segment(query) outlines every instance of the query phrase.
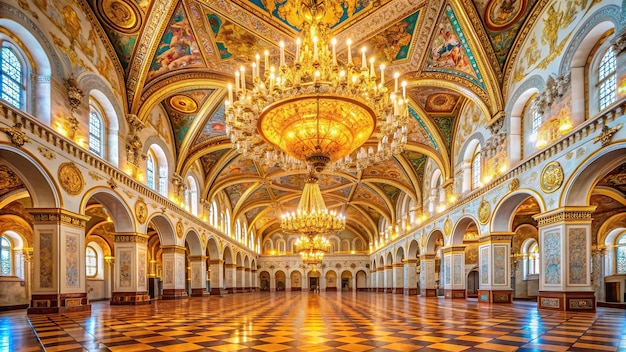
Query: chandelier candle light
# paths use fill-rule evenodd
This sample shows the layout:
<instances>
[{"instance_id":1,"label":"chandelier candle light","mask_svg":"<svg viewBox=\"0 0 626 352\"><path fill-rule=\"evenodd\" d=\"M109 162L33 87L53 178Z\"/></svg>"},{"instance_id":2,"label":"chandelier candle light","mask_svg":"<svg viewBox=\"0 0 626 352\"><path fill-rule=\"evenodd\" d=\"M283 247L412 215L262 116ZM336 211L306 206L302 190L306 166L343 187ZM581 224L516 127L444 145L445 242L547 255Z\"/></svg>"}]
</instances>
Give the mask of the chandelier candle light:
<instances>
[{"instance_id":1,"label":"chandelier candle light","mask_svg":"<svg viewBox=\"0 0 626 352\"><path fill-rule=\"evenodd\" d=\"M242 66L235 74L235 86L229 84L225 115L226 131L237 151L266 167L278 166L285 170L308 168L317 172L324 170L360 171L374 163L389 159L403 151L407 141L408 114L405 82L398 83L399 73L394 74L393 92L385 86L385 66L380 64L377 76L374 57L367 60L365 46L361 50L361 66L355 65L352 56L352 41L347 41L347 62L340 62L337 55L335 39L330 40L330 25L321 21L325 13L325 6L330 6L337 0L329 1L310 0L301 2L300 14L304 19L301 32L304 38L296 40L296 53L292 65L288 66L285 59L285 44L280 42L278 67L270 65L269 51L264 52L263 74L261 74L261 56L257 54L251 70L252 87L246 84L246 69Z\"/></svg>"}]
</instances>

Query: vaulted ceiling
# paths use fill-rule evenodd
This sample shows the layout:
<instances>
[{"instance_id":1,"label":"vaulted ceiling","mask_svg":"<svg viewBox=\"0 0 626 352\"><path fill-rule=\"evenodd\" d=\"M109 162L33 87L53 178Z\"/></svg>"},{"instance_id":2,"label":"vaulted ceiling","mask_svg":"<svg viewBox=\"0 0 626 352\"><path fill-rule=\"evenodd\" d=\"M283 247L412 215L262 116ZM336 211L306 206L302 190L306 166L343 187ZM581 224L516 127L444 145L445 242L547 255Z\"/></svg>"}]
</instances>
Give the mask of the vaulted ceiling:
<instances>
[{"instance_id":1,"label":"vaulted ceiling","mask_svg":"<svg viewBox=\"0 0 626 352\"><path fill-rule=\"evenodd\" d=\"M272 61L278 57L278 41L286 41L287 61L293 60L301 19L298 12L300 3L316 0L181 0L91 0L90 4L120 62L115 63L125 80L128 111L136 115L147 125L153 125L158 134L175 149L175 172L182 175L192 168L206 176L202 198L211 200L220 194L230 202L235 216L245 215L252 226L265 236L279 231L280 210L295 208L304 184L304 170L287 172L276 168L262 168L234 151L225 133L224 104L226 83L233 81L233 73L240 65L250 63L256 54L269 49ZM411 101L410 145L400 157L368 168L360 173L324 173L319 181L329 208L344 209L348 219L347 235L358 236L369 242L376 237L378 221L383 217L395 224L397 200L405 194L421 203L426 160L432 158L447 179L452 177L452 146L459 113L465 104L475 103L489 120L503 110L502 76L515 52L521 26L537 17L536 0L503 1L499 0L420 1L416 0L326 0L328 9L325 21L332 24L332 34L341 44L351 37L357 49L364 45L389 67L389 72L399 71L408 82L408 91ZM346 48L339 45L339 60L345 60Z\"/></svg>"}]
</instances>

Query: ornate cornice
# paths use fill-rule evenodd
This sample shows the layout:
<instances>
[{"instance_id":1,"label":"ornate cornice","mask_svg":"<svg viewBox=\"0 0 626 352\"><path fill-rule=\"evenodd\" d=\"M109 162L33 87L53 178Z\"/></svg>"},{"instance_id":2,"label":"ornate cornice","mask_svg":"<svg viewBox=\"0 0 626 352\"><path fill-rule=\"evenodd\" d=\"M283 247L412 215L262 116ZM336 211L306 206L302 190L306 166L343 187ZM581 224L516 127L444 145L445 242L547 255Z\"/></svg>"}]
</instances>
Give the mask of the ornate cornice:
<instances>
[{"instance_id":1,"label":"ornate cornice","mask_svg":"<svg viewBox=\"0 0 626 352\"><path fill-rule=\"evenodd\" d=\"M443 248L443 252L446 254L451 253L457 253L462 252L464 253L466 246L467 245L456 244L454 244Z\"/></svg>"},{"instance_id":2,"label":"ornate cornice","mask_svg":"<svg viewBox=\"0 0 626 352\"><path fill-rule=\"evenodd\" d=\"M161 247L162 251L165 255L165 253L185 254L186 252L186 248L182 246L174 245L162 245ZM235 265L237 264L232 264Z\"/></svg>"},{"instance_id":3,"label":"ornate cornice","mask_svg":"<svg viewBox=\"0 0 626 352\"><path fill-rule=\"evenodd\" d=\"M149 236L138 233L116 233L114 237L114 241L117 243L147 243L148 241L148 237Z\"/></svg>"},{"instance_id":4,"label":"ornate cornice","mask_svg":"<svg viewBox=\"0 0 626 352\"><path fill-rule=\"evenodd\" d=\"M85 229L88 221L91 217L79 214L73 213L63 209L53 209L33 208L28 210L33 217L35 224L59 224Z\"/></svg>"},{"instance_id":5,"label":"ornate cornice","mask_svg":"<svg viewBox=\"0 0 626 352\"><path fill-rule=\"evenodd\" d=\"M586 206L584 207L564 207L556 209L555 210L533 216L533 217L537 222L539 227L570 222L583 222L587 223L592 221L592 214L596 207L597 206Z\"/></svg>"}]
</instances>

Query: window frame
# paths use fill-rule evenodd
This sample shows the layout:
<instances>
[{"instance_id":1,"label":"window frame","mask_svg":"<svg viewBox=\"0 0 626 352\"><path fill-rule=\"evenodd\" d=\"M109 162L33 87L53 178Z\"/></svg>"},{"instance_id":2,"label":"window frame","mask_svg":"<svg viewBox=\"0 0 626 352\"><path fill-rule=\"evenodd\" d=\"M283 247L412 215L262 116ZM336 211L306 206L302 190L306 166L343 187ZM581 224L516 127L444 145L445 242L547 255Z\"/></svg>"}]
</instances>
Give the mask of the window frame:
<instances>
[{"instance_id":1,"label":"window frame","mask_svg":"<svg viewBox=\"0 0 626 352\"><path fill-rule=\"evenodd\" d=\"M616 238L615 245L615 274L626 274L626 232ZM620 267L620 258L622 262Z\"/></svg>"},{"instance_id":2,"label":"window frame","mask_svg":"<svg viewBox=\"0 0 626 352\"><path fill-rule=\"evenodd\" d=\"M98 251L94 248L92 246L88 245L85 250L85 269L86 277L89 278L96 278L98 275ZM89 274L89 270L90 266L94 268L94 271L92 275ZM90 263L88 259L93 258L93 263ZM89 256L89 251L93 252L93 256Z\"/></svg>"},{"instance_id":3,"label":"window frame","mask_svg":"<svg viewBox=\"0 0 626 352\"><path fill-rule=\"evenodd\" d=\"M105 144L105 139L104 139L106 127L104 116L101 111L94 105L90 103L90 109L88 123L88 149L95 154L104 159L104 153L106 149ZM99 152L93 149L92 148L92 136L97 137L98 146L100 150ZM92 132L92 122L96 120L99 124L99 130L97 134Z\"/></svg>"},{"instance_id":4,"label":"window frame","mask_svg":"<svg viewBox=\"0 0 626 352\"><path fill-rule=\"evenodd\" d=\"M14 276L14 265L12 251L13 253L13 244L10 238L3 234L0 238L0 276L7 277ZM5 263L4 254L6 251L7 255L6 261L8 267L8 271L6 274L4 271L4 267ZM5 240L7 244L5 246Z\"/></svg>"},{"instance_id":5,"label":"window frame","mask_svg":"<svg viewBox=\"0 0 626 352\"><path fill-rule=\"evenodd\" d=\"M147 187L151 189L156 191L156 181L155 168L157 167L157 163L155 162L156 158L152 150L149 150L146 161L146 183Z\"/></svg>"},{"instance_id":6,"label":"window frame","mask_svg":"<svg viewBox=\"0 0 626 352\"><path fill-rule=\"evenodd\" d=\"M3 42L3 44L0 48L0 99L16 109L25 111L25 91L26 93L25 78L27 69L21 50L13 45L9 42ZM9 52L14 56L19 68L16 68L20 80L17 80L8 73L6 73L4 68L5 62L5 50ZM10 90L15 90L18 95L17 100L18 105L14 104L14 97L9 100L5 99L5 92L10 89ZM15 85L17 87L9 87L9 84ZM5 84L5 78L9 83Z\"/></svg>"},{"instance_id":7,"label":"window frame","mask_svg":"<svg viewBox=\"0 0 626 352\"><path fill-rule=\"evenodd\" d=\"M598 105L599 111L602 111L616 101L617 97L617 56L612 47L609 47L602 56L598 64L597 75Z\"/></svg>"},{"instance_id":8,"label":"window frame","mask_svg":"<svg viewBox=\"0 0 626 352\"><path fill-rule=\"evenodd\" d=\"M474 190L482 186L482 158L481 149L480 145L477 145L474 151L470 165L471 185L471 189Z\"/></svg>"}]
</instances>

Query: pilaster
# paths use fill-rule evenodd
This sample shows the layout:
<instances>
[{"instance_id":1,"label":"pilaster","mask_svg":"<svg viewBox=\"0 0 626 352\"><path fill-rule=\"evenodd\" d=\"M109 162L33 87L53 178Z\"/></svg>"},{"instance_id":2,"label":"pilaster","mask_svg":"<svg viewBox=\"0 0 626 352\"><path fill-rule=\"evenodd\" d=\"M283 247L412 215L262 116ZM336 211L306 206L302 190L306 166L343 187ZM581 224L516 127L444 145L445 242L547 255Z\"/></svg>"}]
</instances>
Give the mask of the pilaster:
<instances>
[{"instance_id":1,"label":"pilaster","mask_svg":"<svg viewBox=\"0 0 626 352\"><path fill-rule=\"evenodd\" d=\"M403 262L393 263L393 292L397 294L403 294L404 292L404 282L406 279L404 274L404 268L405 266Z\"/></svg>"},{"instance_id":2,"label":"pilaster","mask_svg":"<svg viewBox=\"0 0 626 352\"><path fill-rule=\"evenodd\" d=\"M200 256L190 256L191 266L191 296L201 296L208 295L209 293L206 286L207 274L206 256L198 255Z\"/></svg>"},{"instance_id":3,"label":"pilaster","mask_svg":"<svg viewBox=\"0 0 626 352\"><path fill-rule=\"evenodd\" d=\"M167 300L183 299L188 297L185 287L185 276L186 271L185 262L185 255L186 251L185 247L173 245L161 246L162 251L163 271L163 292L162 299Z\"/></svg>"},{"instance_id":4,"label":"pilaster","mask_svg":"<svg viewBox=\"0 0 626 352\"><path fill-rule=\"evenodd\" d=\"M421 254L420 257L420 288L422 292L420 294L425 297L437 297L437 287L435 281L435 268L436 254Z\"/></svg>"},{"instance_id":5,"label":"pilaster","mask_svg":"<svg viewBox=\"0 0 626 352\"><path fill-rule=\"evenodd\" d=\"M479 302L492 303L512 303L511 272L511 265L510 261L511 249L511 241L514 234L508 232L504 233L492 233L479 239L479 285L478 296Z\"/></svg>"},{"instance_id":6,"label":"pilaster","mask_svg":"<svg viewBox=\"0 0 626 352\"><path fill-rule=\"evenodd\" d=\"M591 216L596 206L577 206L575 207L564 207L534 216L539 228L539 245L541 256L541 263L539 283L538 308L543 309L566 311L595 311L596 305L596 299L591 280Z\"/></svg>"},{"instance_id":7,"label":"pilaster","mask_svg":"<svg viewBox=\"0 0 626 352\"><path fill-rule=\"evenodd\" d=\"M444 295L446 299L466 299L466 283L467 281L465 277L465 245L458 245L451 245L443 248L444 254Z\"/></svg>"},{"instance_id":8,"label":"pilaster","mask_svg":"<svg viewBox=\"0 0 626 352\"><path fill-rule=\"evenodd\" d=\"M27 309L28 314L40 314L90 311L91 307L87 299L85 265L85 229L88 217L61 209L47 209L39 208L29 210L33 217L33 231L34 239L33 260L34 273L30 308Z\"/></svg>"},{"instance_id":9,"label":"pilaster","mask_svg":"<svg viewBox=\"0 0 626 352\"><path fill-rule=\"evenodd\" d=\"M137 233L115 233L114 239L115 243L114 254L114 277L113 290L110 303L112 305L131 305L148 304L150 300L148 289L148 276L147 247L148 235Z\"/></svg>"},{"instance_id":10,"label":"pilaster","mask_svg":"<svg viewBox=\"0 0 626 352\"><path fill-rule=\"evenodd\" d=\"M212 259L208 261L210 268L210 295L223 295L227 293L224 289L224 280L223 282L224 274L224 261L220 259Z\"/></svg>"},{"instance_id":11,"label":"pilaster","mask_svg":"<svg viewBox=\"0 0 626 352\"><path fill-rule=\"evenodd\" d=\"M418 258L412 258L410 259L404 259L404 282L403 293L406 295L419 295L418 291L417 282L418 284L417 266Z\"/></svg>"}]
</instances>

